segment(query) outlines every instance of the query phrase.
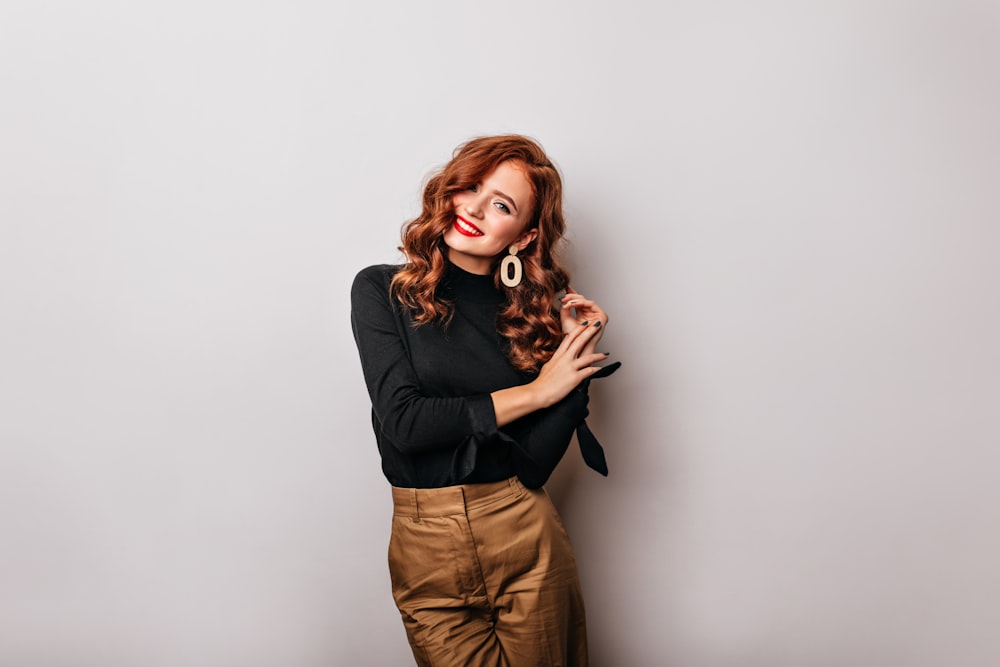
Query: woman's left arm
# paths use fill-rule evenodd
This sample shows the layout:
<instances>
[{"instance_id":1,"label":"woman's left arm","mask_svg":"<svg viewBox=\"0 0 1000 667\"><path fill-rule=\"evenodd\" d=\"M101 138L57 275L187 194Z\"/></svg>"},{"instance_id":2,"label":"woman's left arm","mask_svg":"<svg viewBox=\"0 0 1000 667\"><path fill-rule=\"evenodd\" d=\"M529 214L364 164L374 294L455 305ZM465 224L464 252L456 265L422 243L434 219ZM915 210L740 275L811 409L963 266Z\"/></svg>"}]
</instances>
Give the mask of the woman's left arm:
<instances>
[{"instance_id":1,"label":"woman's left arm","mask_svg":"<svg viewBox=\"0 0 1000 667\"><path fill-rule=\"evenodd\" d=\"M518 475L529 488L538 488L545 483L565 453L574 433L588 415L588 390L589 380L585 380L579 387L553 406L530 414L517 420L501 430L517 442L514 459ZM568 335L581 327L592 327L598 329L584 345L580 355L593 353L607 325L608 315L600 305L569 288L562 302L560 313L564 333Z\"/></svg>"},{"instance_id":2,"label":"woman's left arm","mask_svg":"<svg viewBox=\"0 0 1000 667\"><path fill-rule=\"evenodd\" d=\"M500 429L501 435L509 438L516 444L512 449L513 462L517 476L529 488L540 488L548 479L566 452L574 432L588 415L588 394L582 390L574 390L564 399L552 406L525 416Z\"/></svg>"}]
</instances>

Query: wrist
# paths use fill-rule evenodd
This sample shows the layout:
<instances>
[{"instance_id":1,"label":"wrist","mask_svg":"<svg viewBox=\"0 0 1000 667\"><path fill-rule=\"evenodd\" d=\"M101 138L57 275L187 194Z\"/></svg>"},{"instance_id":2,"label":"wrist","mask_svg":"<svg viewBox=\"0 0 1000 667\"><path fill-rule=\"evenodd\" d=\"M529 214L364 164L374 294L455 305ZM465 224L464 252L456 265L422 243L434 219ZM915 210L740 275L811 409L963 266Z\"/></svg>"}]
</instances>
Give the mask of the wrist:
<instances>
[{"instance_id":1,"label":"wrist","mask_svg":"<svg viewBox=\"0 0 1000 667\"><path fill-rule=\"evenodd\" d=\"M536 379L524 386L529 403L537 409L547 408L558 402L558 397L554 396L551 391L547 390L546 384L539 378Z\"/></svg>"},{"instance_id":2,"label":"wrist","mask_svg":"<svg viewBox=\"0 0 1000 667\"><path fill-rule=\"evenodd\" d=\"M544 391L540 391L540 386L533 382L500 390L491 393L494 406L494 412L498 427L505 425L537 410L547 406Z\"/></svg>"}]
</instances>

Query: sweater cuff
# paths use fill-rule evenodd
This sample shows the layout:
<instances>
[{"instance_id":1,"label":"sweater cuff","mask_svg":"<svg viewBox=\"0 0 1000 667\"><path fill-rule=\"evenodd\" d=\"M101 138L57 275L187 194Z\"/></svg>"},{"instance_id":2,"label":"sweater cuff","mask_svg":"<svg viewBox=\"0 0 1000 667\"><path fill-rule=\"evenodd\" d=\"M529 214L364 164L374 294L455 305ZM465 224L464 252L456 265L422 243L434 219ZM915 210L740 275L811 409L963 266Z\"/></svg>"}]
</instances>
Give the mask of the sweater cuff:
<instances>
[{"instance_id":1,"label":"sweater cuff","mask_svg":"<svg viewBox=\"0 0 1000 667\"><path fill-rule=\"evenodd\" d=\"M478 456L479 447L499 436L498 431L492 397L488 394L470 396L465 399L471 427L471 434L455 449L452 460L452 477L456 483L462 483L474 471Z\"/></svg>"},{"instance_id":2,"label":"sweater cuff","mask_svg":"<svg viewBox=\"0 0 1000 667\"><path fill-rule=\"evenodd\" d=\"M484 442L493 438L497 435L498 430L492 396L488 394L478 394L466 398L470 421L472 428L472 435L474 439Z\"/></svg>"},{"instance_id":3,"label":"sweater cuff","mask_svg":"<svg viewBox=\"0 0 1000 667\"><path fill-rule=\"evenodd\" d=\"M551 413L559 417L574 426L584 420L589 414L588 406L589 400L589 396L585 389L583 390L571 391L564 399L552 406Z\"/></svg>"}]
</instances>

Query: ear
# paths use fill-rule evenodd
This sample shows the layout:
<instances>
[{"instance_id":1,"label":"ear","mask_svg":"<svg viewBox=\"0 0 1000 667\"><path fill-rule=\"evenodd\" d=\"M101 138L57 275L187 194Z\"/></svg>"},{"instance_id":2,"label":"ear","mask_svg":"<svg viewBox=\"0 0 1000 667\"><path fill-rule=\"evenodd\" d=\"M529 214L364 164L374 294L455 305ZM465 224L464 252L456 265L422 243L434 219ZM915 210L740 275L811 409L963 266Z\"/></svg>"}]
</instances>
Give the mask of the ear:
<instances>
[{"instance_id":1,"label":"ear","mask_svg":"<svg viewBox=\"0 0 1000 667\"><path fill-rule=\"evenodd\" d=\"M538 230L535 228L526 231L517 242L518 252L522 251L533 241L538 237Z\"/></svg>"}]
</instances>

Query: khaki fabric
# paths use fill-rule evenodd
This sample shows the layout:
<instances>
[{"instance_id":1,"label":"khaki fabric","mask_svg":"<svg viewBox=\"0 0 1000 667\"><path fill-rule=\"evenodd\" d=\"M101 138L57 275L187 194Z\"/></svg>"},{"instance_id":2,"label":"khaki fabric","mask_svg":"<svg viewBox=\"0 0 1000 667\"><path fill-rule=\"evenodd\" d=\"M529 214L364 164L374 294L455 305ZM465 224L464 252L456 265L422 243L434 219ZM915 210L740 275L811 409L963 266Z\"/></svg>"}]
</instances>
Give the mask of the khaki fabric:
<instances>
[{"instance_id":1,"label":"khaki fabric","mask_svg":"<svg viewBox=\"0 0 1000 667\"><path fill-rule=\"evenodd\" d=\"M527 490L516 478L495 483L462 485L435 489L393 489L394 515L388 555L393 591L417 664L423 667L563 667L588 665L584 608L574 555L566 531L545 490Z\"/></svg>"}]
</instances>

